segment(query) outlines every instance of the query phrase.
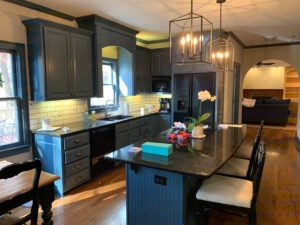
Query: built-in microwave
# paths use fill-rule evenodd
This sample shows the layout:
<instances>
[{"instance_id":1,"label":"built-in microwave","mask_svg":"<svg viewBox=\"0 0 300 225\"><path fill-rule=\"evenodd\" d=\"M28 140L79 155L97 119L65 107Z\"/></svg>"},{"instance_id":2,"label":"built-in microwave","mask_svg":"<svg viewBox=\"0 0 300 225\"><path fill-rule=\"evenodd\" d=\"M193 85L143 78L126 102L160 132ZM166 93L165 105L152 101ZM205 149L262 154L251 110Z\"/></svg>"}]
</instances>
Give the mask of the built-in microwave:
<instances>
[{"instance_id":1,"label":"built-in microwave","mask_svg":"<svg viewBox=\"0 0 300 225\"><path fill-rule=\"evenodd\" d=\"M152 76L152 92L156 92L171 93L171 76Z\"/></svg>"}]
</instances>

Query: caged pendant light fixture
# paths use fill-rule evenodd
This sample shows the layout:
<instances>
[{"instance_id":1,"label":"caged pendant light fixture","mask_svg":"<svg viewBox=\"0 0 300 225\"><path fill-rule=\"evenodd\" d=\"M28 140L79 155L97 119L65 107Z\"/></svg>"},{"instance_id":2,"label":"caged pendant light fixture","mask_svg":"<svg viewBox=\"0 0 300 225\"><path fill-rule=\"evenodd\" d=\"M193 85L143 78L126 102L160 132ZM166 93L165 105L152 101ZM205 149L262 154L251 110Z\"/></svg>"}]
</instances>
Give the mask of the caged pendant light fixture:
<instances>
[{"instance_id":1,"label":"caged pendant light fixture","mask_svg":"<svg viewBox=\"0 0 300 225\"><path fill-rule=\"evenodd\" d=\"M184 15L169 21L169 31L170 53L170 59L171 63L175 64L196 63L210 63L211 58L210 53L212 41L212 23L204 17L194 12L193 5L193 0L191 0L191 9L190 13Z\"/></svg>"},{"instance_id":2,"label":"caged pendant light fixture","mask_svg":"<svg viewBox=\"0 0 300 225\"><path fill-rule=\"evenodd\" d=\"M219 38L213 41L212 42L211 57L211 61L213 66L216 70L231 71L233 70L234 58L234 47L233 43L228 40L221 37L222 31L222 4L227 1L225 0L217 0L216 2L220 4L220 23Z\"/></svg>"}]
</instances>

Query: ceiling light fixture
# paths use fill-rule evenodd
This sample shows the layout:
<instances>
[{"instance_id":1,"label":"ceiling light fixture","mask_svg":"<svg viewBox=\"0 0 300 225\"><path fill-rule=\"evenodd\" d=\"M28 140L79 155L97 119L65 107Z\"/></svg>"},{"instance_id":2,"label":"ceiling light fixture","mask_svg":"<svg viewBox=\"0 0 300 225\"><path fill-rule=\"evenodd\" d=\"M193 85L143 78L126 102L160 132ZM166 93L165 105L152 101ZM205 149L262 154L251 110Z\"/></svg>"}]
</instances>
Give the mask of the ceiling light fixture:
<instances>
[{"instance_id":1,"label":"ceiling light fixture","mask_svg":"<svg viewBox=\"0 0 300 225\"><path fill-rule=\"evenodd\" d=\"M175 64L196 63L210 63L210 54L212 39L212 23L204 17L194 12L193 7L193 0L191 0L191 12L189 13L169 21L169 31L170 53L170 59L171 63Z\"/></svg>"},{"instance_id":2,"label":"ceiling light fixture","mask_svg":"<svg viewBox=\"0 0 300 225\"><path fill-rule=\"evenodd\" d=\"M233 43L229 40L221 37L222 33L222 4L227 1L225 0L217 0L216 2L220 4L220 23L219 38L213 41L212 42L211 59L213 67L217 70L233 71L234 59L234 47Z\"/></svg>"}]
</instances>

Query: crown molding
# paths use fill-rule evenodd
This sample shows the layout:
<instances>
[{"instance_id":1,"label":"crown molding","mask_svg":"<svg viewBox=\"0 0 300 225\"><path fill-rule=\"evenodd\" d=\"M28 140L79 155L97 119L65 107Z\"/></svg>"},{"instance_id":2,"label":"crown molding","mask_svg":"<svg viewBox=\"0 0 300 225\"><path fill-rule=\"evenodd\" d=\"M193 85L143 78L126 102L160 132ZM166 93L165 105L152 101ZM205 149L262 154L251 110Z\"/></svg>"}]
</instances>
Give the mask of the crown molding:
<instances>
[{"instance_id":1,"label":"crown molding","mask_svg":"<svg viewBox=\"0 0 300 225\"><path fill-rule=\"evenodd\" d=\"M4 1L21 6L27 8L34 10L51 15L64 19L71 21L75 20L75 17L72 16L50 8L37 4L24 0L2 0Z\"/></svg>"}]
</instances>

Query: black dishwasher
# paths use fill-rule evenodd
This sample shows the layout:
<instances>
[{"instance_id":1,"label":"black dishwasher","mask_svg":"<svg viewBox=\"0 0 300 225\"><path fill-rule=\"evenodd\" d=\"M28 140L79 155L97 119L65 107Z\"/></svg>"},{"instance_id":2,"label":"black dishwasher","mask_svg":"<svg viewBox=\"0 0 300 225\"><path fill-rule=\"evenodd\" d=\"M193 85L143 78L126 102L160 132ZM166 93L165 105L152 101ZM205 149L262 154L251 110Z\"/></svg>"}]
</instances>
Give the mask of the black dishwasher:
<instances>
[{"instance_id":1,"label":"black dishwasher","mask_svg":"<svg viewBox=\"0 0 300 225\"><path fill-rule=\"evenodd\" d=\"M99 175L108 170L113 168L116 162L104 160L103 156L106 154L111 152L115 150L115 126L108 126L106 127L102 127L91 130L91 136L90 134L91 142L91 173L91 177L94 177Z\"/></svg>"}]
</instances>

